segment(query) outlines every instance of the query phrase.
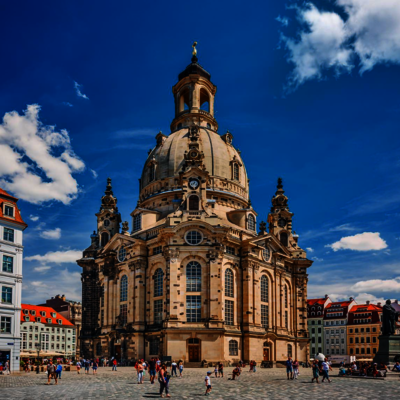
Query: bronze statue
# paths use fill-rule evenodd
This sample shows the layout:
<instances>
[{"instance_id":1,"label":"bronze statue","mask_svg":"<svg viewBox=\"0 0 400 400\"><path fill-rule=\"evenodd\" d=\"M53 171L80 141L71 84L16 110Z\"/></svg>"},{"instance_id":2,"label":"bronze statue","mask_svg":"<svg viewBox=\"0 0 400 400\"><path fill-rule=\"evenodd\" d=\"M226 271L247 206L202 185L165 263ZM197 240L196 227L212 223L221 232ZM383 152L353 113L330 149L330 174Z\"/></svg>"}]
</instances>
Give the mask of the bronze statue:
<instances>
[{"instance_id":1,"label":"bronze statue","mask_svg":"<svg viewBox=\"0 0 400 400\"><path fill-rule=\"evenodd\" d=\"M395 333L396 325L396 321L398 320L399 314L391 305L391 301L392 300L388 299L383 307L382 320L382 335L392 335Z\"/></svg>"}]
</instances>

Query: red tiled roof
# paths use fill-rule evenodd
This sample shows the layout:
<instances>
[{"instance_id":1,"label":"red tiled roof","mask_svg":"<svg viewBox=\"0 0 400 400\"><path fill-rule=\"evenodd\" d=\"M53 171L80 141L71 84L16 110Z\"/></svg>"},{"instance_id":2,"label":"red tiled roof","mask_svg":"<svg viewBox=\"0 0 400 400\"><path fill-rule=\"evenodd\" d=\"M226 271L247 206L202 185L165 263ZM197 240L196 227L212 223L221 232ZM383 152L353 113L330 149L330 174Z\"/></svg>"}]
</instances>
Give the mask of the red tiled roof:
<instances>
[{"instance_id":1,"label":"red tiled roof","mask_svg":"<svg viewBox=\"0 0 400 400\"><path fill-rule=\"evenodd\" d=\"M47 325L55 325L60 326L56 320L62 320L62 324L60 325L74 326L73 324L52 308L48 307L39 306L26 304L21 304L21 310L22 308L21 317L21 322L28 322L30 321L25 321L25 317L29 317L31 322L40 322ZM46 316L42 317L40 313L42 311L46 312ZM24 310L29 310L29 314L27 315L24 314ZM35 315L30 314L32 309L36 311ZM54 319L50 313L56 313L56 317ZM36 321L36 318L40 318L40 321ZM50 317L51 323L47 321Z\"/></svg>"},{"instance_id":2,"label":"red tiled roof","mask_svg":"<svg viewBox=\"0 0 400 400\"><path fill-rule=\"evenodd\" d=\"M344 301L342 302L333 302L327 305L326 309L329 308L339 305L342 307L344 307L349 306L351 302L349 301Z\"/></svg>"},{"instance_id":3,"label":"red tiled roof","mask_svg":"<svg viewBox=\"0 0 400 400\"><path fill-rule=\"evenodd\" d=\"M382 307L372 304L366 305L368 304L363 304L365 305L356 305L351 308L350 313L353 313L358 311L363 312L359 309L370 311L382 311Z\"/></svg>"},{"instance_id":4,"label":"red tiled roof","mask_svg":"<svg viewBox=\"0 0 400 400\"><path fill-rule=\"evenodd\" d=\"M307 304L310 306L317 304L324 305L327 299L325 298L320 298L318 299L309 299L307 300Z\"/></svg>"},{"instance_id":5,"label":"red tiled roof","mask_svg":"<svg viewBox=\"0 0 400 400\"><path fill-rule=\"evenodd\" d=\"M21 225L25 227L26 229L27 225L23 220L21 216L20 211L18 208L16 202L17 204L18 199L8 193L4 190L0 188L0 219L3 220ZM3 204L4 202L12 204L14 207L15 213L14 217L10 217L3 214L4 210Z\"/></svg>"}]
</instances>

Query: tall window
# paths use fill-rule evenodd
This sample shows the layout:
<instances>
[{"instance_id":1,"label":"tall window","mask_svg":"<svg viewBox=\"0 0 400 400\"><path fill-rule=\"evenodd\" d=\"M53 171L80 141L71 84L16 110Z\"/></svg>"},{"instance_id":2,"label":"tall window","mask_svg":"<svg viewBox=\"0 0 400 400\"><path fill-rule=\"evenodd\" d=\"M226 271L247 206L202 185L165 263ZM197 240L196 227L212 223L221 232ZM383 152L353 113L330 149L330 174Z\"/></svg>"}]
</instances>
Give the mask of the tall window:
<instances>
[{"instance_id":1,"label":"tall window","mask_svg":"<svg viewBox=\"0 0 400 400\"><path fill-rule=\"evenodd\" d=\"M101 307L104 307L104 297L105 295L104 290L104 286L101 286Z\"/></svg>"},{"instance_id":2,"label":"tall window","mask_svg":"<svg viewBox=\"0 0 400 400\"><path fill-rule=\"evenodd\" d=\"M288 237L287 233L283 232L280 235L280 240L283 245L287 247L288 245Z\"/></svg>"},{"instance_id":3,"label":"tall window","mask_svg":"<svg viewBox=\"0 0 400 400\"><path fill-rule=\"evenodd\" d=\"M9 228L4 228L3 239L3 240L7 241L14 242L14 230Z\"/></svg>"},{"instance_id":4,"label":"tall window","mask_svg":"<svg viewBox=\"0 0 400 400\"><path fill-rule=\"evenodd\" d=\"M288 357L292 357L292 346L293 345L289 344L288 343L287 348Z\"/></svg>"},{"instance_id":5,"label":"tall window","mask_svg":"<svg viewBox=\"0 0 400 400\"><path fill-rule=\"evenodd\" d=\"M234 293L233 272L232 270L228 268L225 272L225 296L230 297L234 297Z\"/></svg>"},{"instance_id":6,"label":"tall window","mask_svg":"<svg viewBox=\"0 0 400 400\"><path fill-rule=\"evenodd\" d=\"M261 307L261 323L264 328L268 328L269 324L269 306L264 304L262 304Z\"/></svg>"},{"instance_id":7,"label":"tall window","mask_svg":"<svg viewBox=\"0 0 400 400\"><path fill-rule=\"evenodd\" d=\"M155 180L155 164L151 164L149 167L149 182L151 182Z\"/></svg>"},{"instance_id":8,"label":"tall window","mask_svg":"<svg viewBox=\"0 0 400 400\"><path fill-rule=\"evenodd\" d=\"M200 292L201 290L201 266L198 262L194 261L190 261L192 262L189 262L186 268L186 280L187 278L186 287L186 291L189 292Z\"/></svg>"},{"instance_id":9,"label":"tall window","mask_svg":"<svg viewBox=\"0 0 400 400\"><path fill-rule=\"evenodd\" d=\"M107 244L109 239L109 235L108 232L105 232L101 233L101 246L103 247Z\"/></svg>"},{"instance_id":10,"label":"tall window","mask_svg":"<svg viewBox=\"0 0 400 400\"><path fill-rule=\"evenodd\" d=\"M120 301L127 301L128 289L128 279L126 275L123 275L121 279L120 286Z\"/></svg>"},{"instance_id":11,"label":"tall window","mask_svg":"<svg viewBox=\"0 0 400 400\"><path fill-rule=\"evenodd\" d=\"M232 356L238 356L238 342L235 340L230 340L229 343L229 355Z\"/></svg>"},{"instance_id":12,"label":"tall window","mask_svg":"<svg viewBox=\"0 0 400 400\"><path fill-rule=\"evenodd\" d=\"M149 341L149 351L150 355L158 355L159 353L159 349L160 339L158 338L151 338Z\"/></svg>"},{"instance_id":13,"label":"tall window","mask_svg":"<svg viewBox=\"0 0 400 400\"><path fill-rule=\"evenodd\" d=\"M154 303L154 322L155 324L159 324L162 323L163 317L163 300L161 299L159 300L155 300Z\"/></svg>"},{"instance_id":14,"label":"tall window","mask_svg":"<svg viewBox=\"0 0 400 400\"><path fill-rule=\"evenodd\" d=\"M13 273L13 257L8 256L4 255L3 256L3 264L2 268L3 272Z\"/></svg>"},{"instance_id":15,"label":"tall window","mask_svg":"<svg viewBox=\"0 0 400 400\"><path fill-rule=\"evenodd\" d=\"M251 214L249 214L248 219L248 228L247 226L248 230L250 230L255 231L256 229L255 221L255 217Z\"/></svg>"},{"instance_id":16,"label":"tall window","mask_svg":"<svg viewBox=\"0 0 400 400\"><path fill-rule=\"evenodd\" d=\"M26 350L27 348L27 333L21 333L21 348L22 350Z\"/></svg>"},{"instance_id":17,"label":"tall window","mask_svg":"<svg viewBox=\"0 0 400 400\"><path fill-rule=\"evenodd\" d=\"M197 296L189 295L190 296L186 296L186 312L187 322L200 322L201 318L201 296Z\"/></svg>"},{"instance_id":18,"label":"tall window","mask_svg":"<svg viewBox=\"0 0 400 400\"><path fill-rule=\"evenodd\" d=\"M119 319L120 325L126 325L127 321L127 304L125 303L120 305L120 312Z\"/></svg>"},{"instance_id":19,"label":"tall window","mask_svg":"<svg viewBox=\"0 0 400 400\"><path fill-rule=\"evenodd\" d=\"M288 328L288 311L285 311L285 319L284 324L285 322L285 327Z\"/></svg>"},{"instance_id":20,"label":"tall window","mask_svg":"<svg viewBox=\"0 0 400 400\"><path fill-rule=\"evenodd\" d=\"M160 268L159 268L155 271L154 278L154 297L164 296L163 295L163 270Z\"/></svg>"},{"instance_id":21,"label":"tall window","mask_svg":"<svg viewBox=\"0 0 400 400\"><path fill-rule=\"evenodd\" d=\"M2 289L2 294L1 299L3 303L7 303L11 304L12 302L12 288L3 286Z\"/></svg>"},{"instance_id":22,"label":"tall window","mask_svg":"<svg viewBox=\"0 0 400 400\"><path fill-rule=\"evenodd\" d=\"M229 300L225 300L225 324L228 325L234 325L234 301Z\"/></svg>"},{"instance_id":23,"label":"tall window","mask_svg":"<svg viewBox=\"0 0 400 400\"><path fill-rule=\"evenodd\" d=\"M239 171L239 165L236 163L234 163L233 166L233 179L239 181L240 176Z\"/></svg>"},{"instance_id":24,"label":"tall window","mask_svg":"<svg viewBox=\"0 0 400 400\"><path fill-rule=\"evenodd\" d=\"M141 230L142 222L142 215L140 214L138 214L133 217L133 232L135 232Z\"/></svg>"},{"instance_id":25,"label":"tall window","mask_svg":"<svg viewBox=\"0 0 400 400\"><path fill-rule=\"evenodd\" d=\"M199 197L195 195L191 195L189 198L189 210L196 211L200 210L199 209Z\"/></svg>"},{"instance_id":26,"label":"tall window","mask_svg":"<svg viewBox=\"0 0 400 400\"><path fill-rule=\"evenodd\" d=\"M6 317L2 316L0 322L0 333L11 333L11 317Z\"/></svg>"},{"instance_id":27,"label":"tall window","mask_svg":"<svg viewBox=\"0 0 400 400\"><path fill-rule=\"evenodd\" d=\"M268 302L268 292L269 286L268 279L266 275L262 275L261 280L261 301L264 302Z\"/></svg>"},{"instance_id":28,"label":"tall window","mask_svg":"<svg viewBox=\"0 0 400 400\"><path fill-rule=\"evenodd\" d=\"M286 309L288 306L288 288L286 284L284 287L284 305Z\"/></svg>"}]
</instances>

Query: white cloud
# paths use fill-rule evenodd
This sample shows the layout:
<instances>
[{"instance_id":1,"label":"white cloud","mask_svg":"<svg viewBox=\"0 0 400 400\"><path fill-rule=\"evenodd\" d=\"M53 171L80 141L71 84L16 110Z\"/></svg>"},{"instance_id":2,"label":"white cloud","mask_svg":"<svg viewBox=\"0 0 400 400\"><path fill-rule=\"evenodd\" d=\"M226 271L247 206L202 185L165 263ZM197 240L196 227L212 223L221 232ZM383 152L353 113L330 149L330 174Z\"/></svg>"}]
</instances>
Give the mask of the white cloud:
<instances>
[{"instance_id":1,"label":"white cloud","mask_svg":"<svg viewBox=\"0 0 400 400\"><path fill-rule=\"evenodd\" d=\"M365 293L360 293L355 296L355 301L359 304L364 304L368 301L369 301L373 304L381 303L382 307L386 301L387 300L381 297L377 297L371 294Z\"/></svg>"},{"instance_id":2,"label":"white cloud","mask_svg":"<svg viewBox=\"0 0 400 400\"><path fill-rule=\"evenodd\" d=\"M52 267L48 266L39 266L41 267L36 267L32 269L36 272L43 272L48 270Z\"/></svg>"},{"instance_id":3,"label":"white cloud","mask_svg":"<svg viewBox=\"0 0 400 400\"><path fill-rule=\"evenodd\" d=\"M361 251L380 250L384 249L388 247L386 242L380 236L379 232L366 232L354 235L341 238L340 240L334 243L325 246L331 248L335 251L347 249L352 250Z\"/></svg>"},{"instance_id":4,"label":"white cloud","mask_svg":"<svg viewBox=\"0 0 400 400\"><path fill-rule=\"evenodd\" d=\"M69 102L63 102L63 104L69 107L74 107L72 106L74 105Z\"/></svg>"},{"instance_id":5,"label":"white cloud","mask_svg":"<svg viewBox=\"0 0 400 400\"><path fill-rule=\"evenodd\" d=\"M352 226L348 223L347 223L329 229L330 232L343 231L352 231L356 230L356 228Z\"/></svg>"},{"instance_id":6,"label":"white cloud","mask_svg":"<svg viewBox=\"0 0 400 400\"><path fill-rule=\"evenodd\" d=\"M68 250L66 251L61 251L49 252L44 255L37 255L26 257L25 258L26 261L38 261L42 263L54 263L58 264L63 263L74 263L82 257L82 252L78 250Z\"/></svg>"},{"instance_id":7,"label":"white cloud","mask_svg":"<svg viewBox=\"0 0 400 400\"><path fill-rule=\"evenodd\" d=\"M34 222L38 221L39 220L39 216L31 215L30 214L29 219L32 220Z\"/></svg>"},{"instance_id":8,"label":"white cloud","mask_svg":"<svg viewBox=\"0 0 400 400\"><path fill-rule=\"evenodd\" d=\"M321 11L313 3L307 3L303 6L296 8L299 22L305 27L300 31L297 39L282 37L283 41L289 51L288 61L294 64L294 69L290 82L293 86L297 86L310 79L321 78L324 70L330 68L338 75L344 72L348 72L355 67L358 59L360 74L371 69L378 64L400 64L400 0L337 0L336 5L340 7L346 18L342 18L339 13Z\"/></svg>"},{"instance_id":9,"label":"white cloud","mask_svg":"<svg viewBox=\"0 0 400 400\"><path fill-rule=\"evenodd\" d=\"M325 260L324 259L316 257L312 257L312 261L313 260L317 262L321 262Z\"/></svg>"},{"instance_id":10,"label":"white cloud","mask_svg":"<svg viewBox=\"0 0 400 400\"><path fill-rule=\"evenodd\" d=\"M358 293L367 291L372 292L400 292L400 277L395 278L387 280L375 279L363 281L360 281L353 285L350 289Z\"/></svg>"},{"instance_id":11,"label":"white cloud","mask_svg":"<svg viewBox=\"0 0 400 400\"><path fill-rule=\"evenodd\" d=\"M289 22L289 19L286 17L281 17L280 15L274 19L277 19L275 20L279 22L284 26L288 26Z\"/></svg>"},{"instance_id":12,"label":"white cloud","mask_svg":"<svg viewBox=\"0 0 400 400\"><path fill-rule=\"evenodd\" d=\"M307 247L306 250L311 253L314 252L314 249L310 247Z\"/></svg>"},{"instance_id":13,"label":"white cloud","mask_svg":"<svg viewBox=\"0 0 400 400\"><path fill-rule=\"evenodd\" d=\"M97 179L98 175L98 174L95 170L91 169L90 171L92 174L94 179Z\"/></svg>"},{"instance_id":14,"label":"white cloud","mask_svg":"<svg viewBox=\"0 0 400 400\"><path fill-rule=\"evenodd\" d=\"M22 199L35 204L55 200L68 204L77 196L79 188L76 180L72 177L72 173L84 171L85 165L74 153L71 146L68 132L64 130L56 132L54 126L43 126L38 117L40 107L36 105L29 105L23 116L14 111L6 113L0 126L0 185Z\"/></svg>"},{"instance_id":15,"label":"white cloud","mask_svg":"<svg viewBox=\"0 0 400 400\"><path fill-rule=\"evenodd\" d=\"M74 82L74 86L76 93L77 96L83 98L87 100L89 100L88 96L86 94L82 93L81 89L79 89L83 86L81 85L75 81Z\"/></svg>"},{"instance_id":16,"label":"white cloud","mask_svg":"<svg viewBox=\"0 0 400 400\"><path fill-rule=\"evenodd\" d=\"M41 232L40 233L40 237L45 238L43 239L57 240L61 238L61 230L60 228L56 228L53 230L45 230Z\"/></svg>"}]
</instances>

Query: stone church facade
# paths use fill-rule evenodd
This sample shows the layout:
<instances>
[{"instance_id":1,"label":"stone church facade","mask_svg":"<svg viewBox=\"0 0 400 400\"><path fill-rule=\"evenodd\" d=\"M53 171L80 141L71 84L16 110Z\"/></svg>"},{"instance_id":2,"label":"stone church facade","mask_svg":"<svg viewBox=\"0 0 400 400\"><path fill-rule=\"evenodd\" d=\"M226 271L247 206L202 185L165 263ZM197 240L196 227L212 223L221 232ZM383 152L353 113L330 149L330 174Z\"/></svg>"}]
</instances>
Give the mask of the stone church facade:
<instances>
[{"instance_id":1,"label":"stone church facade","mask_svg":"<svg viewBox=\"0 0 400 400\"><path fill-rule=\"evenodd\" d=\"M307 304L307 269L312 263L298 244L298 237L292 229L292 215L280 178L267 221L261 222L257 233L257 215L249 199L249 180L240 152L233 146L233 136L229 131L221 136L214 115L214 101L216 90L209 73L198 64L197 58L194 54L190 65L179 75L178 82L173 88L175 114L168 137L160 132L156 137L156 146L149 152L140 181L140 193L137 206L132 213L132 230L121 218L109 178L97 217L97 229L91 236L92 243L78 263L82 268L82 298L83 308L81 338L81 356L86 357L115 357L120 360L169 356L195 366L203 360L210 362L247 360L282 362L289 356L305 361L308 357Z\"/></svg>"}]
</instances>

